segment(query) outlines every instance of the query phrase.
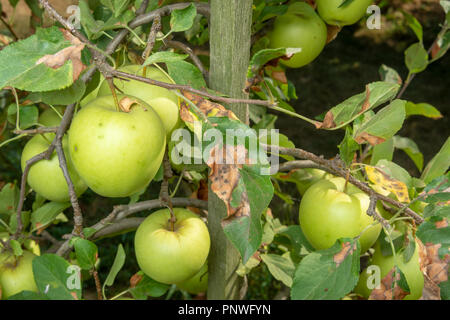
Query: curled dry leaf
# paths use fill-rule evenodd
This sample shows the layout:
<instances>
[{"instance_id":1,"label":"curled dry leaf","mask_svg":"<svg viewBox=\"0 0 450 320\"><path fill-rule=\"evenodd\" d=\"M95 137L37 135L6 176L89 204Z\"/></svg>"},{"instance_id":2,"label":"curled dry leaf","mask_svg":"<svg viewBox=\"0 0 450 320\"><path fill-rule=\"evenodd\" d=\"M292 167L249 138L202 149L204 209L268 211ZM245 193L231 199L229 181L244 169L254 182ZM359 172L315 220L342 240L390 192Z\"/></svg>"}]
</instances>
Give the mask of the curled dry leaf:
<instances>
[{"instance_id":1,"label":"curled dry leaf","mask_svg":"<svg viewBox=\"0 0 450 320\"><path fill-rule=\"evenodd\" d=\"M401 278L400 273L396 273L395 272L396 267L394 266L389 272L381 281L379 288L373 289L369 297L369 300L403 300L406 296L411 293L402 289L398 284ZM395 273L395 277L394 278L394 273Z\"/></svg>"},{"instance_id":2,"label":"curled dry leaf","mask_svg":"<svg viewBox=\"0 0 450 320\"><path fill-rule=\"evenodd\" d=\"M138 273L134 274L130 279L130 288L135 288L140 282L143 278L143 275L142 275Z\"/></svg>"},{"instance_id":3,"label":"curled dry leaf","mask_svg":"<svg viewBox=\"0 0 450 320\"><path fill-rule=\"evenodd\" d=\"M409 203L410 201L408 190L406 184L400 181L394 179L378 168L371 166L365 166L365 170L369 180L374 184L381 187L381 188L394 194L400 202L404 202Z\"/></svg>"},{"instance_id":4,"label":"curled dry leaf","mask_svg":"<svg viewBox=\"0 0 450 320\"><path fill-rule=\"evenodd\" d=\"M363 132L356 137L355 136L355 141L359 144L364 144L362 143L367 142L373 146L380 144L386 141L384 138L378 137L370 134L366 132Z\"/></svg>"},{"instance_id":5,"label":"curled dry leaf","mask_svg":"<svg viewBox=\"0 0 450 320\"><path fill-rule=\"evenodd\" d=\"M217 103L207 100L200 96L193 94L189 92L183 91L183 95L188 99L194 103L197 107L205 116L210 117L227 117L233 120L239 120L236 116L232 111L227 109L223 106ZM195 119L192 113L188 104L183 101L180 106L180 117L184 122L193 123Z\"/></svg>"},{"instance_id":6,"label":"curled dry leaf","mask_svg":"<svg viewBox=\"0 0 450 320\"><path fill-rule=\"evenodd\" d=\"M227 218L233 217L248 216L250 215L250 206L246 192L242 192L240 204L236 207L231 204L233 192L238 186L240 178L239 169L243 167L242 157L245 156L246 163L248 162L247 151L244 146L217 145L211 149L209 158L206 164L211 168L209 178L211 182L211 190L225 203L227 212Z\"/></svg>"},{"instance_id":7,"label":"curled dry leaf","mask_svg":"<svg viewBox=\"0 0 450 320\"><path fill-rule=\"evenodd\" d=\"M333 260L336 264L336 268L340 266L340 264L344 261L346 257L350 255L356 250L357 250L357 246L356 242L352 244L351 242L345 242L341 244L342 248L342 250L336 254L334 255Z\"/></svg>"},{"instance_id":8,"label":"curled dry leaf","mask_svg":"<svg viewBox=\"0 0 450 320\"><path fill-rule=\"evenodd\" d=\"M138 100L130 98L131 97L125 96L127 97L123 97L119 102L119 105L120 109L124 112L130 112L131 108L134 104L139 104Z\"/></svg>"},{"instance_id":9,"label":"curled dry leaf","mask_svg":"<svg viewBox=\"0 0 450 320\"><path fill-rule=\"evenodd\" d=\"M339 26L327 25L327 44L331 42L336 39L336 38L338 34L342 29L343 28Z\"/></svg>"},{"instance_id":10,"label":"curled dry leaf","mask_svg":"<svg viewBox=\"0 0 450 320\"><path fill-rule=\"evenodd\" d=\"M81 52L85 46L78 38L74 37L71 33L64 29L60 29L65 39L71 42L72 45L61 50L54 54L50 55L45 55L36 61L36 65L43 63L50 68L57 69L61 67L69 60L72 62L73 70L73 81L77 80L82 72L86 67L81 60Z\"/></svg>"}]
</instances>

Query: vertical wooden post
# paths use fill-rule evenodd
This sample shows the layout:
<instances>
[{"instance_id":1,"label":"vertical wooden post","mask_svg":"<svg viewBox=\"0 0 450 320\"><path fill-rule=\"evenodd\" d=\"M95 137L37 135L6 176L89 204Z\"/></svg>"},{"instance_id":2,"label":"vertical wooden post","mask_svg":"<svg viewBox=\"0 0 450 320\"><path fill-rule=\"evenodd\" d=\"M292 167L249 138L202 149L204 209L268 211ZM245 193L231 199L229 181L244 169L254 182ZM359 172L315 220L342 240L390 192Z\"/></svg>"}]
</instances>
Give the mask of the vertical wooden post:
<instances>
[{"instance_id":1,"label":"vertical wooden post","mask_svg":"<svg viewBox=\"0 0 450 320\"><path fill-rule=\"evenodd\" d=\"M211 56L209 84L211 88L237 98L247 98L243 92L250 55L252 7L252 0L211 0L210 37L210 52ZM210 190L208 205L208 225L211 237L211 250L209 258L209 274L208 299L222 300L227 299L238 299L242 285L242 280L235 272L240 260L240 255L225 235L221 226L221 221L227 215L224 203ZM248 106L244 104L236 104L228 106L243 122L248 123Z\"/></svg>"}]
</instances>

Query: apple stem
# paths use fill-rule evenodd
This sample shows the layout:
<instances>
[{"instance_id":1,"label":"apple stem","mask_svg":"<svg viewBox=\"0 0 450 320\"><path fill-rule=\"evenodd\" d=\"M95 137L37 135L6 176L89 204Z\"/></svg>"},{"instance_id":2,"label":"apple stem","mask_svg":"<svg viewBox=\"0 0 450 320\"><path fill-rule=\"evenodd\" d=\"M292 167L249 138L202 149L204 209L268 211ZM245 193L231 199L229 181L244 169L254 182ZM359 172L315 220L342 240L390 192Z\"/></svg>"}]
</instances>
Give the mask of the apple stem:
<instances>
[{"instance_id":1,"label":"apple stem","mask_svg":"<svg viewBox=\"0 0 450 320\"><path fill-rule=\"evenodd\" d=\"M106 79L112 93L112 97L113 96L116 108L116 111L120 112L121 109L120 108L117 96L115 89L114 83L112 78L108 78Z\"/></svg>"},{"instance_id":2,"label":"apple stem","mask_svg":"<svg viewBox=\"0 0 450 320\"><path fill-rule=\"evenodd\" d=\"M344 193L348 192L347 191L348 182L349 182L350 173L351 172L347 171L346 179L344 187Z\"/></svg>"}]
</instances>

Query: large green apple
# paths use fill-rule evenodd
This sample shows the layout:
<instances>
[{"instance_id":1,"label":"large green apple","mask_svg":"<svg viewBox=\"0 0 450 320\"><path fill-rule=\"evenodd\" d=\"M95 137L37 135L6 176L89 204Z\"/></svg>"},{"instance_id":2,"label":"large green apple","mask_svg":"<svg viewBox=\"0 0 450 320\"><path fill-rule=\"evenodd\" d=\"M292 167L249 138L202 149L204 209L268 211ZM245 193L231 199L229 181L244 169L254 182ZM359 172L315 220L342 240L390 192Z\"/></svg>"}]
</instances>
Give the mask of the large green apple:
<instances>
[{"instance_id":1,"label":"large green apple","mask_svg":"<svg viewBox=\"0 0 450 320\"><path fill-rule=\"evenodd\" d=\"M49 200L59 202L67 201L70 199L67 182L59 165L59 159L55 150L49 160L42 160L32 165L27 178L28 183L34 191ZM25 146L22 152L21 161L22 170L24 170L26 165L26 161L34 156L47 150L55 136L54 132L40 135L37 135L30 139ZM69 156L67 136L64 136L62 142L68 168L71 179L73 183L77 195L80 196L87 188L87 186L74 169L73 164ZM39 119L39 123L48 126L59 126L61 119L54 110L48 109L42 113ZM58 110L63 112L63 109Z\"/></svg>"},{"instance_id":2,"label":"large green apple","mask_svg":"<svg viewBox=\"0 0 450 320\"><path fill-rule=\"evenodd\" d=\"M280 60L282 64L292 68L298 68L308 64L314 60L322 52L327 40L327 28L325 24L316 13L312 7L303 2L292 4L284 15L277 17L274 23L274 29L269 34L270 48L299 48L303 49L288 60Z\"/></svg>"},{"instance_id":3,"label":"large green apple","mask_svg":"<svg viewBox=\"0 0 450 320\"><path fill-rule=\"evenodd\" d=\"M146 218L138 228L135 235L135 251L138 264L142 271L150 277L157 281L167 284L173 284L180 283L194 276L202 267L206 262L210 247L210 239L208 230L204 222L196 215L187 209L181 208L174 208L173 210L176 220L173 230L169 221L171 212L167 209L163 209L153 213Z\"/></svg>"},{"instance_id":4,"label":"large green apple","mask_svg":"<svg viewBox=\"0 0 450 320\"><path fill-rule=\"evenodd\" d=\"M114 82L115 86L125 94L137 97L143 100L153 108L162 120L168 136L180 124L178 97L172 92L164 88L147 84L139 81L133 80L126 81L119 79L115 79ZM161 71L154 67L147 67L146 76L151 79L163 82L170 83L170 79ZM119 71L125 72L142 76L142 66L138 65L129 65L118 68ZM98 96L107 95L111 94L110 88L107 82L103 81L98 91Z\"/></svg>"},{"instance_id":5,"label":"large green apple","mask_svg":"<svg viewBox=\"0 0 450 320\"><path fill-rule=\"evenodd\" d=\"M406 264L404 261L404 253L397 254L394 259L393 255L383 257L378 240L374 246L375 252L370 264L378 266L380 269L380 281L397 265L404 275L411 291L410 294L405 297L404 300L417 300L422 296L422 292L424 285L424 277L420 269L419 252L419 246L416 240L416 244L414 254ZM369 275L366 268L362 272L358 283L354 291L366 298L370 296L372 289L368 288L367 282Z\"/></svg>"},{"instance_id":6,"label":"large green apple","mask_svg":"<svg viewBox=\"0 0 450 320\"><path fill-rule=\"evenodd\" d=\"M320 180L333 177L332 175L322 170L318 169L310 168L304 169L299 169L295 171L291 174L291 177L296 184L297 185L297 189L302 196L305 193L307 189Z\"/></svg>"},{"instance_id":7,"label":"large green apple","mask_svg":"<svg viewBox=\"0 0 450 320\"><path fill-rule=\"evenodd\" d=\"M6 299L13 295L25 290L29 291L38 292L38 289L35 283L32 267L32 261L36 256L32 253L28 251L24 251L22 256L18 257L18 258L11 254L7 253L0 253L3 255L3 259L0 258L0 285L2 289L2 299Z\"/></svg>"},{"instance_id":8,"label":"large green apple","mask_svg":"<svg viewBox=\"0 0 450 320\"><path fill-rule=\"evenodd\" d=\"M100 97L92 101L79 111L74 118L69 131L69 150L72 161L78 173L92 190L105 197L127 197L145 188L155 176L162 162L166 143L164 126L156 112L146 103L134 97L118 95L119 103L132 102L130 112L117 111L112 95Z\"/></svg>"},{"instance_id":9,"label":"large green apple","mask_svg":"<svg viewBox=\"0 0 450 320\"><path fill-rule=\"evenodd\" d=\"M351 238L358 236L364 230L365 230L360 239L361 249L361 254L367 251L375 242L378 237L382 227L379 223L366 229L369 226L374 223L374 219L366 214L370 201L369 196L350 183L346 184L345 178L335 177L337 178L323 179L317 182L306 191L301 201L299 212L299 219L302 230L306 237L313 247L319 250L329 248L335 243L337 239L346 237ZM381 208L378 205L376 211L380 212Z\"/></svg>"},{"instance_id":10,"label":"large green apple","mask_svg":"<svg viewBox=\"0 0 450 320\"><path fill-rule=\"evenodd\" d=\"M184 290L192 294L197 294L206 292L208 287L208 267L206 262L201 269L194 276L190 278L185 281L178 284L177 285L180 289Z\"/></svg>"},{"instance_id":11,"label":"large green apple","mask_svg":"<svg viewBox=\"0 0 450 320\"><path fill-rule=\"evenodd\" d=\"M368 7L372 4L373 0L354 0L342 6L344 0L317 0L317 9L320 16L326 23L330 25L343 26L350 25L355 23L359 21L365 14Z\"/></svg>"}]
</instances>

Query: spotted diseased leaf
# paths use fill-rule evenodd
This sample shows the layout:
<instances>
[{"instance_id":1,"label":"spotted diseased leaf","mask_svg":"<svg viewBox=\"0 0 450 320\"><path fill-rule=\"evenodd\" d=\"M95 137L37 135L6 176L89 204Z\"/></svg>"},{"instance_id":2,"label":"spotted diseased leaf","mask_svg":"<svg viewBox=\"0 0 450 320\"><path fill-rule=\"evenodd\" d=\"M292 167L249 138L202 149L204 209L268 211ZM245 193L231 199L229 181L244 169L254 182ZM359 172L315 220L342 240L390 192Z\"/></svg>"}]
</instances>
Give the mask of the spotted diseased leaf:
<instances>
[{"instance_id":1,"label":"spotted diseased leaf","mask_svg":"<svg viewBox=\"0 0 450 320\"><path fill-rule=\"evenodd\" d=\"M360 246L359 242L352 239L339 239L331 248L310 253L302 259L296 270L291 291L291 298L297 300L333 300L342 298L352 290L358 282L360 266Z\"/></svg>"},{"instance_id":2,"label":"spotted diseased leaf","mask_svg":"<svg viewBox=\"0 0 450 320\"><path fill-rule=\"evenodd\" d=\"M261 50L254 55L251 60L247 73L247 78L245 87L244 91L249 92L250 88L255 85L262 80L262 71L265 65L270 62L276 63L273 61L282 58L290 59L295 53L301 52L301 48L278 48L276 49L265 49Z\"/></svg>"},{"instance_id":3,"label":"spotted diseased leaf","mask_svg":"<svg viewBox=\"0 0 450 320\"><path fill-rule=\"evenodd\" d=\"M140 271L130 279L130 284L131 286L129 290L135 299L145 300L149 297L159 297L166 293L170 286L166 284L159 283L146 275L141 271Z\"/></svg>"},{"instance_id":4,"label":"spotted diseased leaf","mask_svg":"<svg viewBox=\"0 0 450 320\"><path fill-rule=\"evenodd\" d=\"M404 202L409 203L410 201L407 185L403 182L392 178L382 170L376 167L366 165L365 170L369 180L374 184L380 187L385 190L393 193L397 198L400 202Z\"/></svg>"},{"instance_id":5,"label":"spotted diseased leaf","mask_svg":"<svg viewBox=\"0 0 450 320\"><path fill-rule=\"evenodd\" d=\"M360 116L362 114L370 110L379 106L395 97L400 87L400 84L383 81L381 82L374 82L367 85L365 92L361 93L350 98L329 110L326 114L323 122L318 122L315 124L318 129L324 129L333 130L341 128L350 123Z\"/></svg>"},{"instance_id":6,"label":"spotted diseased leaf","mask_svg":"<svg viewBox=\"0 0 450 320\"><path fill-rule=\"evenodd\" d=\"M398 266L394 266L388 273L381 281L379 287L373 289L370 295L369 300L403 300L406 296L410 294L410 289L404 274Z\"/></svg>"},{"instance_id":7,"label":"spotted diseased leaf","mask_svg":"<svg viewBox=\"0 0 450 320\"><path fill-rule=\"evenodd\" d=\"M209 117L226 117L232 120L239 120L235 114L230 110L227 109L223 106L217 103L207 100L200 96L193 94L189 92L183 91L183 95L192 102L196 105L197 109L193 111L191 106L190 106L184 101L181 102L180 107L180 116L183 121L187 124L192 124L196 121L201 121L200 117L196 113L197 110L201 112L204 116Z\"/></svg>"},{"instance_id":8,"label":"spotted diseased leaf","mask_svg":"<svg viewBox=\"0 0 450 320\"><path fill-rule=\"evenodd\" d=\"M211 149L209 158L207 163L211 170L209 176L211 183L211 189L224 203L226 207L227 216L222 222L222 226L226 235L240 252L244 265L248 260L261 245L262 235L261 214L268 206L273 196L274 191L269 175L262 176L258 165L248 166L249 162L247 151L243 145L234 146L217 144Z\"/></svg>"},{"instance_id":9,"label":"spotted diseased leaf","mask_svg":"<svg viewBox=\"0 0 450 320\"><path fill-rule=\"evenodd\" d=\"M44 29L38 28L35 34L23 40L18 41L6 47L0 51L0 88L7 86L29 91L49 91L62 89L72 84L74 80L78 78L79 74L85 67L80 60L81 50L84 46L66 32L54 27Z\"/></svg>"},{"instance_id":10,"label":"spotted diseased leaf","mask_svg":"<svg viewBox=\"0 0 450 320\"><path fill-rule=\"evenodd\" d=\"M450 47L450 31L448 31L444 34L439 36L436 42L434 42L431 52L432 61L430 62L433 62L441 58L446 54ZM450 17L449 13L447 16Z\"/></svg>"},{"instance_id":11,"label":"spotted diseased leaf","mask_svg":"<svg viewBox=\"0 0 450 320\"><path fill-rule=\"evenodd\" d=\"M354 133L354 138L357 143L361 144L367 142L373 146L382 143L391 138L400 130L405 119L405 107L406 101L402 100L394 100L391 104L385 107L374 116L360 126Z\"/></svg>"},{"instance_id":12,"label":"spotted diseased leaf","mask_svg":"<svg viewBox=\"0 0 450 320\"><path fill-rule=\"evenodd\" d=\"M396 70L383 64L380 68L379 71L380 76L382 81L388 82L396 84L402 85L403 81L402 79Z\"/></svg>"}]
</instances>

